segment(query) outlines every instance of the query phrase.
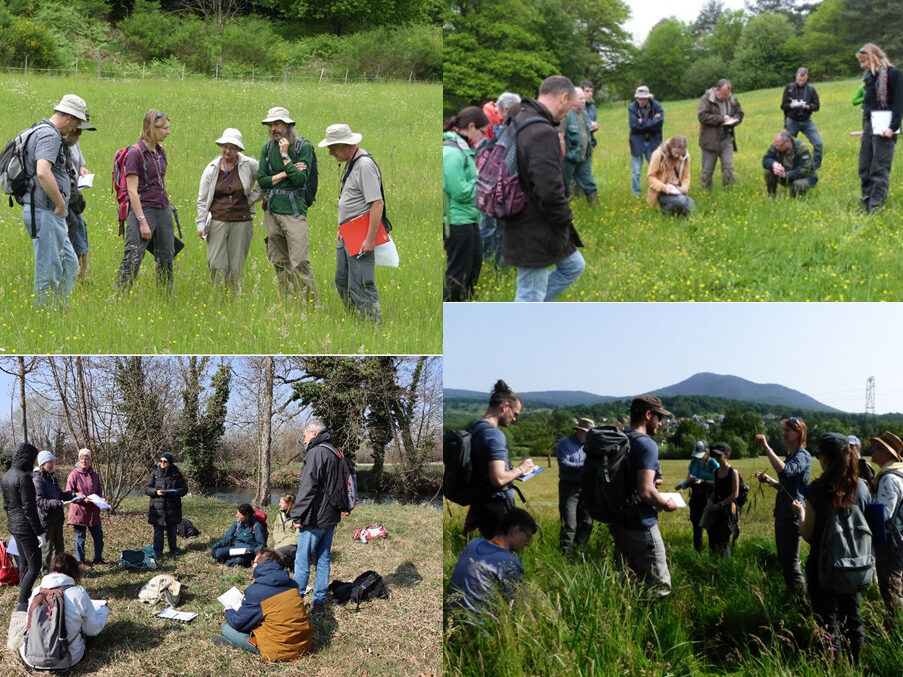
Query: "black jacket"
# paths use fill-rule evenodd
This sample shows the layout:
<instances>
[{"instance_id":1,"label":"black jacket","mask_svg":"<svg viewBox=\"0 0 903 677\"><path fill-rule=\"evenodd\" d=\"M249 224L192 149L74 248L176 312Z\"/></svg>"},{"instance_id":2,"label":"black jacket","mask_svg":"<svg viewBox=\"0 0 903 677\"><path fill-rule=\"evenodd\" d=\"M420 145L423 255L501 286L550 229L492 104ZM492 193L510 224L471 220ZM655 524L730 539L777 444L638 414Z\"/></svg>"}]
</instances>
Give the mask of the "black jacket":
<instances>
[{"instance_id":1,"label":"black jacket","mask_svg":"<svg viewBox=\"0 0 903 677\"><path fill-rule=\"evenodd\" d=\"M891 128L895 130L900 129L903 118L903 77L900 70L891 65L887 70L887 100L883 106L879 101L876 81L878 76L873 74L869 70L865 71L863 79L864 83L864 93L863 112L864 116L869 116L872 111L883 110L892 110Z\"/></svg>"},{"instance_id":2,"label":"black jacket","mask_svg":"<svg viewBox=\"0 0 903 677\"><path fill-rule=\"evenodd\" d=\"M795 81L790 83L784 88L781 103L781 108L784 112L786 116L796 121L802 122L810 119L812 113L818 111L820 107L819 97L815 88L808 84L801 87ZM796 108L791 107L791 100L803 100L809 105L809 109L800 107Z\"/></svg>"},{"instance_id":3,"label":"black jacket","mask_svg":"<svg viewBox=\"0 0 903 677\"><path fill-rule=\"evenodd\" d=\"M7 528L11 534L40 534L44 532L38 515L35 488L32 478L33 467L38 454L37 448L27 443L21 443L13 454L11 466L0 481L3 497L4 507L7 513Z\"/></svg>"},{"instance_id":4,"label":"black jacket","mask_svg":"<svg viewBox=\"0 0 903 677\"><path fill-rule=\"evenodd\" d=\"M341 460L335 453L323 444L332 440L329 431L324 431L310 441L302 471L300 484L293 507L289 514L295 522L305 527L316 528L325 528L338 524L341 517L340 510L327 500L330 488L334 487L339 478Z\"/></svg>"},{"instance_id":5,"label":"black jacket","mask_svg":"<svg viewBox=\"0 0 903 677\"><path fill-rule=\"evenodd\" d=\"M505 220L505 226L502 231L502 257L504 262L510 265L529 268L540 268L552 265L575 252L582 244L572 222L573 216L568 203L563 161L560 148L558 129L550 111L537 101L525 97L521 103L521 110L514 119L514 123L538 116L547 119L549 124L538 122L525 126L517 136L517 155L519 172L523 186L529 198L525 207L520 213Z\"/></svg>"},{"instance_id":6,"label":"black jacket","mask_svg":"<svg viewBox=\"0 0 903 677\"><path fill-rule=\"evenodd\" d=\"M63 510L63 501L72 499L75 494L69 491L62 491L54 474L39 470L34 472L32 477L35 490L39 517L43 531L50 525L62 524L64 519Z\"/></svg>"},{"instance_id":7,"label":"black jacket","mask_svg":"<svg viewBox=\"0 0 903 677\"><path fill-rule=\"evenodd\" d=\"M159 467L153 470L145 486L145 492L150 498L148 517L148 522L153 525L166 526L177 524L182 520L181 497L188 493L187 485L183 476L180 471L173 463L165 470ZM165 489L176 489L178 493L169 493L159 497L155 492Z\"/></svg>"}]
</instances>

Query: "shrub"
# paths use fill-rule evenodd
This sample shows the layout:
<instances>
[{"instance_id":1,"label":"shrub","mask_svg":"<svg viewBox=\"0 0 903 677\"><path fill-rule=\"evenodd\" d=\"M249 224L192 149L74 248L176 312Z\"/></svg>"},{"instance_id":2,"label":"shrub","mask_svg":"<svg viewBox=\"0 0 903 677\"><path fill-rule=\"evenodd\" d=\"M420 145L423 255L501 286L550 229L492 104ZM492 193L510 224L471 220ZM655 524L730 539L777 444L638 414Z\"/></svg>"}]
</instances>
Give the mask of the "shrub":
<instances>
[{"instance_id":1,"label":"shrub","mask_svg":"<svg viewBox=\"0 0 903 677\"><path fill-rule=\"evenodd\" d=\"M16 66L22 66L27 56L29 67L42 68L57 68L61 66L64 60L60 50L57 45L57 40L52 32L31 18L25 17L11 17L10 23L5 26L0 26L0 42L3 46L0 50L4 63Z\"/></svg>"},{"instance_id":2,"label":"shrub","mask_svg":"<svg viewBox=\"0 0 903 677\"><path fill-rule=\"evenodd\" d=\"M341 51L337 54L333 65L340 70L346 69L358 75L380 75L405 77L411 74L420 79L442 78L442 40L437 27L422 25L399 27L381 27L344 37Z\"/></svg>"}]
</instances>

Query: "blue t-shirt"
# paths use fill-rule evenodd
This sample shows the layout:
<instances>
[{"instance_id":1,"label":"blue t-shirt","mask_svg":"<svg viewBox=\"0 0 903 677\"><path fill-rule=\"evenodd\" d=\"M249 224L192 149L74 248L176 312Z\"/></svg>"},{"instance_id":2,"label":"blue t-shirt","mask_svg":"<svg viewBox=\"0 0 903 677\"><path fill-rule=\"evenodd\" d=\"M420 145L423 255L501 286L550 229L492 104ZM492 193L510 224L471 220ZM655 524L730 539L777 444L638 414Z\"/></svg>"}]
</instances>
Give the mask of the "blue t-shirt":
<instances>
[{"instance_id":1,"label":"blue t-shirt","mask_svg":"<svg viewBox=\"0 0 903 677\"><path fill-rule=\"evenodd\" d=\"M505 465L505 470L511 470L512 466L510 462L507 447L507 441L503 432L497 427L482 419L469 427L472 437L472 460L475 472L482 473L478 481L489 487L487 499L514 499L513 489L508 486L495 490L493 486L488 479L488 462L502 460Z\"/></svg>"},{"instance_id":2,"label":"blue t-shirt","mask_svg":"<svg viewBox=\"0 0 903 677\"><path fill-rule=\"evenodd\" d=\"M451 604L477 611L495 596L500 593L508 599L512 598L518 583L522 580L524 571L520 560L508 550L484 538L474 538L467 545L457 561L451 576L447 593Z\"/></svg>"},{"instance_id":3,"label":"blue t-shirt","mask_svg":"<svg viewBox=\"0 0 903 677\"><path fill-rule=\"evenodd\" d=\"M711 458L704 462L700 459L692 458L689 466L688 473L699 479L710 481L714 481L714 471L721 467L715 459Z\"/></svg>"},{"instance_id":4,"label":"blue t-shirt","mask_svg":"<svg viewBox=\"0 0 903 677\"><path fill-rule=\"evenodd\" d=\"M633 476L634 482L637 470L652 470L660 474L660 467L658 457L658 446L652 438L646 435L632 437L633 429L624 431L631 439L629 458L629 471ZM637 494L634 498L634 503L626 510L626 517L623 523L624 527L640 530L650 529L657 524L657 508L649 505L642 501Z\"/></svg>"},{"instance_id":5,"label":"blue t-shirt","mask_svg":"<svg viewBox=\"0 0 903 677\"><path fill-rule=\"evenodd\" d=\"M577 439L576 434L559 440L556 446L556 455L559 466L559 479L566 481L580 481L582 477L582 472L586 459L586 455L584 449L584 444Z\"/></svg>"},{"instance_id":6,"label":"blue t-shirt","mask_svg":"<svg viewBox=\"0 0 903 677\"><path fill-rule=\"evenodd\" d=\"M49 120L44 119L30 136L26 145L25 161L28 166L28 175L34 175L35 208L54 210L55 206L43 189L36 175L36 168L37 160L42 159L50 162L53 176L67 205L68 205L71 187L71 179L67 169L68 148L63 141L59 131ZM27 193L23 199L26 204L30 204L30 194Z\"/></svg>"},{"instance_id":7,"label":"blue t-shirt","mask_svg":"<svg viewBox=\"0 0 903 677\"><path fill-rule=\"evenodd\" d=\"M808 484L811 466L811 456L805 448L801 447L797 452L785 460L785 467L778 475L780 486L777 491L774 513L774 518L787 519L795 518L790 507L794 499L803 502L803 488Z\"/></svg>"}]
</instances>

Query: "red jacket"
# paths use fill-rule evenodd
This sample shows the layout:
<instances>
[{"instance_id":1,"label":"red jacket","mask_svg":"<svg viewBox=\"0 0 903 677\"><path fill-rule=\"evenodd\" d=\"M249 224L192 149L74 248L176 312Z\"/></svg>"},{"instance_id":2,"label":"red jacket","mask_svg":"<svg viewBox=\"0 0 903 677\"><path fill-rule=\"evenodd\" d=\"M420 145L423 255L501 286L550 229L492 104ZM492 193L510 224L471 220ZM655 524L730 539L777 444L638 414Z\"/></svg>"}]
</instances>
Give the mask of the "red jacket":
<instances>
[{"instance_id":1,"label":"red jacket","mask_svg":"<svg viewBox=\"0 0 903 677\"><path fill-rule=\"evenodd\" d=\"M103 497L102 485L94 468L86 469L77 464L67 478L66 491L72 491L75 495L80 494L89 495L93 493ZM70 503L67 523L72 525L85 526L89 527L99 525L101 521L99 508L93 504L88 502Z\"/></svg>"}]
</instances>

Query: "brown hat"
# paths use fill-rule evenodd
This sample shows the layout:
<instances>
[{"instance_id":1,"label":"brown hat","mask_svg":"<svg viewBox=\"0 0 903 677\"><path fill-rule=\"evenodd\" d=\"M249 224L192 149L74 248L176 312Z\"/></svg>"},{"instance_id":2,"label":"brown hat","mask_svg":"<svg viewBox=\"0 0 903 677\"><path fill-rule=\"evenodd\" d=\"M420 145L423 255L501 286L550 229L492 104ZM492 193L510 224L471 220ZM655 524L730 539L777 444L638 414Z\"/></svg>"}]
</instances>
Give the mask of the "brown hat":
<instances>
[{"instance_id":1,"label":"brown hat","mask_svg":"<svg viewBox=\"0 0 903 677\"><path fill-rule=\"evenodd\" d=\"M886 431L879 437L873 437L869 438L870 443L879 444L889 451L899 463L901 460L901 453L903 453L903 440L894 434Z\"/></svg>"},{"instance_id":2,"label":"brown hat","mask_svg":"<svg viewBox=\"0 0 903 677\"><path fill-rule=\"evenodd\" d=\"M596 426L591 419L586 418L581 418L577 420L577 421L573 429L587 431Z\"/></svg>"},{"instance_id":3,"label":"brown hat","mask_svg":"<svg viewBox=\"0 0 903 677\"><path fill-rule=\"evenodd\" d=\"M632 401L631 410L639 403L646 404L645 408L651 410L664 416L674 416L671 412L663 408L662 400L654 395L645 394L637 397Z\"/></svg>"}]
</instances>

